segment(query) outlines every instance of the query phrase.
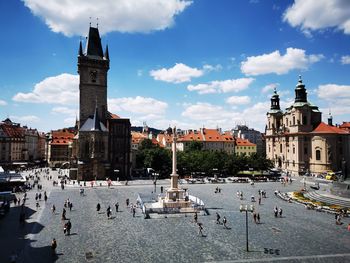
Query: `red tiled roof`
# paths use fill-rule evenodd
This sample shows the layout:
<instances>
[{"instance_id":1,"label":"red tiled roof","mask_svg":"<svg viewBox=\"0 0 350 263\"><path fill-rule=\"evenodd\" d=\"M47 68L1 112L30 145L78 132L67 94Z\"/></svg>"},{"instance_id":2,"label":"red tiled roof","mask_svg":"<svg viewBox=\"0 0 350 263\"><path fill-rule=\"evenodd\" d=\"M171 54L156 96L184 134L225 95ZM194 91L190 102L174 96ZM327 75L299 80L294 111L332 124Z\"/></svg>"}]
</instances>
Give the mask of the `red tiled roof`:
<instances>
[{"instance_id":1,"label":"red tiled roof","mask_svg":"<svg viewBox=\"0 0 350 263\"><path fill-rule=\"evenodd\" d=\"M339 128L347 130L350 130L350 122L342 122L344 123L340 125Z\"/></svg>"},{"instance_id":2,"label":"red tiled roof","mask_svg":"<svg viewBox=\"0 0 350 263\"><path fill-rule=\"evenodd\" d=\"M19 126L15 125L7 124L3 123L2 125L1 123L1 127L4 132L8 137L13 138L24 138L24 129Z\"/></svg>"},{"instance_id":3,"label":"red tiled roof","mask_svg":"<svg viewBox=\"0 0 350 263\"><path fill-rule=\"evenodd\" d=\"M68 145L70 141L71 142L72 142L75 135L74 134L74 133L68 130L65 129L63 130L52 131L52 140L50 144L53 145Z\"/></svg>"},{"instance_id":4,"label":"red tiled roof","mask_svg":"<svg viewBox=\"0 0 350 263\"><path fill-rule=\"evenodd\" d=\"M348 134L350 133L346 131L337 127L328 125L326 123L322 122L311 132L314 133L319 133L336 134Z\"/></svg>"},{"instance_id":5,"label":"red tiled roof","mask_svg":"<svg viewBox=\"0 0 350 263\"><path fill-rule=\"evenodd\" d=\"M236 138L236 145L239 146L256 146L256 144L250 142L249 140L240 138Z\"/></svg>"}]
</instances>

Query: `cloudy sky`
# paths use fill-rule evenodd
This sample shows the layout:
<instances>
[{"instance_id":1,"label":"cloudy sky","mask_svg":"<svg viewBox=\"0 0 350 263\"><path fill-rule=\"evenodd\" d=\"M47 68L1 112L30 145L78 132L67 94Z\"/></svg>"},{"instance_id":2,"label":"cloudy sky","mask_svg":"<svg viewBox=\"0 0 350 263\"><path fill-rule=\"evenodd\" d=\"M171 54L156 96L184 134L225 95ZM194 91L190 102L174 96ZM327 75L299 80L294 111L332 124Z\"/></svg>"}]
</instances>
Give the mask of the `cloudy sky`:
<instances>
[{"instance_id":1,"label":"cloudy sky","mask_svg":"<svg viewBox=\"0 0 350 263\"><path fill-rule=\"evenodd\" d=\"M78 114L78 93L77 56L79 40L85 40L91 20L93 27L98 23L103 45L109 44L110 62L108 78L108 110L125 118L130 118L132 125L141 125L145 121L149 126L162 129L174 124L184 129L201 127L231 129L237 124L246 124L263 132L273 87L277 88L284 108L290 105L294 98L294 89L300 74L307 87L309 101L320 107L325 121L330 109L336 122L350 121L350 0L291 0L287 1L267 0L191 0L74 0L70 1L54 0L13 0L0 2L2 32L0 36L0 119L10 118L14 121L45 131L73 125Z\"/></svg>"}]
</instances>

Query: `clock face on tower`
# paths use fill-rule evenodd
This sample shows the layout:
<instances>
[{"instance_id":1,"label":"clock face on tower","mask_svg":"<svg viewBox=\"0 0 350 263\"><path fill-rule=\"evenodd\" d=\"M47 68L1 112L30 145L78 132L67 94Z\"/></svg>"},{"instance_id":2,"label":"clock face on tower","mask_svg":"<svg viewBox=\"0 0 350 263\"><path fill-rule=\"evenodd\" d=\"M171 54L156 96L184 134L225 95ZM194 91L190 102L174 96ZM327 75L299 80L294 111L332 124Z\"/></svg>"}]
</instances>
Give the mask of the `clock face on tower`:
<instances>
[{"instance_id":1,"label":"clock face on tower","mask_svg":"<svg viewBox=\"0 0 350 263\"><path fill-rule=\"evenodd\" d=\"M90 73L90 78L91 82L96 82L97 76L97 71L95 70L91 70Z\"/></svg>"}]
</instances>

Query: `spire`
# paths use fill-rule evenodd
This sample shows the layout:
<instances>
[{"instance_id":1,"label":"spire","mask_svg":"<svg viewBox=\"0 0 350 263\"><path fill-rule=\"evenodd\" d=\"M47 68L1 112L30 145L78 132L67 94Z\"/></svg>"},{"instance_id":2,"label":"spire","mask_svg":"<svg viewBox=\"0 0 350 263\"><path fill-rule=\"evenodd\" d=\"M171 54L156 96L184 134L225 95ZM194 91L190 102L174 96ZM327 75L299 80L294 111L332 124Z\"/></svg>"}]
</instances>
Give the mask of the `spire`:
<instances>
[{"instance_id":1,"label":"spire","mask_svg":"<svg viewBox=\"0 0 350 263\"><path fill-rule=\"evenodd\" d=\"M94 124L93 130L95 131L99 131L101 130L101 126L100 121L98 115L98 108L96 104L95 111L93 118L93 126Z\"/></svg>"},{"instance_id":2,"label":"spire","mask_svg":"<svg viewBox=\"0 0 350 263\"><path fill-rule=\"evenodd\" d=\"M80 39L79 48L79 53L78 51L79 56L83 56L82 42Z\"/></svg>"},{"instance_id":3,"label":"spire","mask_svg":"<svg viewBox=\"0 0 350 263\"><path fill-rule=\"evenodd\" d=\"M270 109L273 110L280 110L280 101L279 96L277 92L276 87L274 89L274 93L271 98L271 105Z\"/></svg>"},{"instance_id":4,"label":"spire","mask_svg":"<svg viewBox=\"0 0 350 263\"><path fill-rule=\"evenodd\" d=\"M104 56L106 60L109 60L109 56L108 45L106 45L105 53Z\"/></svg>"},{"instance_id":5,"label":"spire","mask_svg":"<svg viewBox=\"0 0 350 263\"><path fill-rule=\"evenodd\" d=\"M328 125L333 126L332 119L333 121L333 118L331 114L331 110L329 109L328 123Z\"/></svg>"},{"instance_id":6,"label":"spire","mask_svg":"<svg viewBox=\"0 0 350 263\"><path fill-rule=\"evenodd\" d=\"M100 37L98 28L95 28L90 26L89 31L89 33L86 45L86 55L89 56L94 56L98 57L103 58L103 51L101 43L101 39Z\"/></svg>"},{"instance_id":7,"label":"spire","mask_svg":"<svg viewBox=\"0 0 350 263\"><path fill-rule=\"evenodd\" d=\"M295 103L298 102L307 102L307 93L301 77L301 75L299 75L299 79L295 89Z\"/></svg>"}]
</instances>

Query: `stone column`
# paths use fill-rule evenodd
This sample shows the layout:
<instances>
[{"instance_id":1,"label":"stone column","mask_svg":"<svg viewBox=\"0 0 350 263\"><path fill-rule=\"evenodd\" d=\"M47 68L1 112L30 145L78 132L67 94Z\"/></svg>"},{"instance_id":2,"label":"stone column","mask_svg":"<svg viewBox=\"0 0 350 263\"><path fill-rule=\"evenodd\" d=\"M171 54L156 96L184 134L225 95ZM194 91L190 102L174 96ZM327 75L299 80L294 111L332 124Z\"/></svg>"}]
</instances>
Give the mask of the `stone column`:
<instances>
[{"instance_id":1,"label":"stone column","mask_svg":"<svg viewBox=\"0 0 350 263\"><path fill-rule=\"evenodd\" d=\"M173 130L173 136L172 153L172 166L171 183L171 189L178 189L178 181L177 168L176 151L176 144L177 140L176 127L174 127Z\"/></svg>"}]
</instances>

